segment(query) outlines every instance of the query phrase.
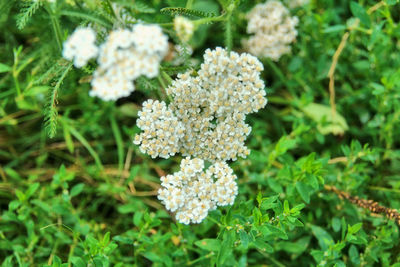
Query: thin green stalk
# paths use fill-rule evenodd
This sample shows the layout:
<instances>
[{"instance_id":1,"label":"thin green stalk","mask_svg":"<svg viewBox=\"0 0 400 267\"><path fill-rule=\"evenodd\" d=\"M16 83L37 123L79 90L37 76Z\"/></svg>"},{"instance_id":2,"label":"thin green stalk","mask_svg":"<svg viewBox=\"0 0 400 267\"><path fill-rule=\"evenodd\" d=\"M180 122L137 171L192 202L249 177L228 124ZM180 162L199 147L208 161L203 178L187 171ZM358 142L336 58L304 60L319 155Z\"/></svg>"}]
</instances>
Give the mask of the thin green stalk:
<instances>
[{"instance_id":1,"label":"thin green stalk","mask_svg":"<svg viewBox=\"0 0 400 267\"><path fill-rule=\"evenodd\" d=\"M122 171L124 162L123 163L124 157L124 153L125 155L124 149L124 145L122 137L121 132L115 119L113 113L111 113L109 118L110 120L111 126L114 136L117 146L118 158L118 162L119 170Z\"/></svg>"},{"instance_id":2,"label":"thin green stalk","mask_svg":"<svg viewBox=\"0 0 400 267\"><path fill-rule=\"evenodd\" d=\"M186 4L186 8L189 9L191 9L194 1L192 0L187 0Z\"/></svg>"},{"instance_id":3,"label":"thin green stalk","mask_svg":"<svg viewBox=\"0 0 400 267\"><path fill-rule=\"evenodd\" d=\"M368 188L372 190L381 191L393 193L399 194L400 193L400 189L387 188L375 186L369 186Z\"/></svg>"},{"instance_id":4,"label":"thin green stalk","mask_svg":"<svg viewBox=\"0 0 400 267\"><path fill-rule=\"evenodd\" d=\"M209 17L203 18L196 20L193 21L193 24L197 27L203 24L214 22L224 21L226 18L226 14L221 15L216 17Z\"/></svg>"},{"instance_id":5,"label":"thin green stalk","mask_svg":"<svg viewBox=\"0 0 400 267\"><path fill-rule=\"evenodd\" d=\"M48 13L49 14L52 25L57 43L59 50L62 51L62 33L60 25L55 13L53 11L48 3L46 1L46 5L45 8Z\"/></svg>"},{"instance_id":6,"label":"thin green stalk","mask_svg":"<svg viewBox=\"0 0 400 267\"><path fill-rule=\"evenodd\" d=\"M69 125L68 125L70 133L85 147L94 159L97 166L100 170L104 170L103 165L96 151L91 147L89 143L73 126Z\"/></svg>"},{"instance_id":7,"label":"thin green stalk","mask_svg":"<svg viewBox=\"0 0 400 267\"><path fill-rule=\"evenodd\" d=\"M161 71L161 74L164 79L165 77L165 80L167 80L169 86L173 81L173 80L165 71Z\"/></svg>"},{"instance_id":8,"label":"thin green stalk","mask_svg":"<svg viewBox=\"0 0 400 267\"><path fill-rule=\"evenodd\" d=\"M12 69L12 74L15 85L17 91L17 95L20 96L21 94L21 90L20 85L18 79L18 73L17 69L18 63L18 58L20 50L18 48L18 51L14 50L14 63Z\"/></svg>"},{"instance_id":9,"label":"thin green stalk","mask_svg":"<svg viewBox=\"0 0 400 267\"><path fill-rule=\"evenodd\" d=\"M225 44L226 48L228 51L229 53L232 49L233 45L232 30L231 16L230 12L227 16L226 20L225 31Z\"/></svg>"},{"instance_id":10,"label":"thin green stalk","mask_svg":"<svg viewBox=\"0 0 400 267\"><path fill-rule=\"evenodd\" d=\"M186 264L189 266L201 261L205 259L207 259L213 256L214 255L216 254L213 251L207 254L192 261L190 261Z\"/></svg>"},{"instance_id":11,"label":"thin green stalk","mask_svg":"<svg viewBox=\"0 0 400 267\"><path fill-rule=\"evenodd\" d=\"M162 77L161 76L160 74L157 78L159 82L162 89L161 88L161 93L164 97L165 98L166 98L170 101L168 102L172 102L172 100L171 96L168 95L165 90L167 87Z\"/></svg>"},{"instance_id":12,"label":"thin green stalk","mask_svg":"<svg viewBox=\"0 0 400 267\"><path fill-rule=\"evenodd\" d=\"M278 77L283 84L285 84L285 86L289 88L289 86L287 82L287 78L285 77L283 73L276 65L276 64L269 59L267 58L264 59L264 60L272 69Z\"/></svg>"}]
</instances>

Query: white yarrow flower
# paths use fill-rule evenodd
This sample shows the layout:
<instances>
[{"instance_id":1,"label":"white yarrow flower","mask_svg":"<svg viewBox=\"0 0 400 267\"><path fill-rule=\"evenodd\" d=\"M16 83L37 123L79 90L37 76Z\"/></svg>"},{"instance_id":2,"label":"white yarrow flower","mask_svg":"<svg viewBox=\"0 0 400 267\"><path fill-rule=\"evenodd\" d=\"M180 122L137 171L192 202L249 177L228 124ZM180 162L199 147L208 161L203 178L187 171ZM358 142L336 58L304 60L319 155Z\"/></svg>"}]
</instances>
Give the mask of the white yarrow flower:
<instances>
[{"instance_id":1,"label":"white yarrow flower","mask_svg":"<svg viewBox=\"0 0 400 267\"><path fill-rule=\"evenodd\" d=\"M162 185L158 192L158 197L169 211L176 212L176 220L183 224L198 223L202 222L207 216L209 211L214 210L218 206L232 205L238 192L238 188L236 182L237 178L232 169L224 162L217 162L212 165L204 172L204 161L196 158L194 159L186 158L181 161L181 170L171 175L161 177Z\"/></svg>"},{"instance_id":2,"label":"white yarrow flower","mask_svg":"<svg viewBox=\"0 0 400 267\"><path fill-rule=\"evenodd\" d=\"M155 133L151 136L165 145L164 133L173 136L174 146L165 146L166 152L161 154L165 157L179 152L184 156L189 156L213 162L218 161L236 160L238 156L246 157L250 152L244 143L251 130L250 126L245 123L245 115L257 111L265 106L267 102L265 96L264 83L260 77L260 73L264 68L257 58L245 53L240 55L234 52L228 53L225 49L217 48L213 50L206 50L203 62L197 76L192 76L190 72L179 74L177 79L166 89L168 94L172 96L173 100L167 108L163 102L162 107L167 109L169 114L173 117L173 121L178 132L165 131L161 137ZM144 136L148 136L149 129L141 122L146 121L149 126L160 118L149 119L146 109L148 103L144 103L143 108L144 113L139 113L139 119L137 125L145 132L135 137L135 144L140 145L142 151L154 157L159 156L162 149L157 145L149 146Z\"/></svg>"},{"instance_id":3,"label":"white yarrow flower","mask_svg":"<svg viewBox=\"0 0 400 267\"><path fill-rule=\"evenodd\" d=\"M247 33L255 34L243 42L246 49L255 56L270 58L276 62L282 55L290 52L290 44L296 39L297 33L296 27L298 23L298 17L290 17L289 11L281 2L274 0L270 0L262 4L257 4L247 15L248 20Z\"/></svg>"},{"instance_id":4,"label":"white yarrow flower","mask_svg":"<svg viewBox=\"0 0 400 267\"><path fill-rule=\"evenodd\" d=\"M98 60L99 66L93 75L91 96L96 96L106 101L113 100L129 96L135 89L133 81L141 75L151 78L158 76L159 72L159 64L166 54L168 50L168 37L162 33L162 29L156 25L148 25L136 24L132 30L126 29L122 29L116 30L110 33L105 43L101 45Z\"/></svg>"},{"instance_id":5,"label":"white yarrow flower","mask_svg":"<svg viewBox=\"0 0 400 267\"><path fill-rule=\"evenodd\" d=\"M71 36L64 42L63 47L63 56L65 59L73 61L75 67L80 68L86 65L89 60L96 57L98 53L98 48L95 43L96 39L96 34L93 29L89 28L77 28Z\"/></svg>"}]
</instances>

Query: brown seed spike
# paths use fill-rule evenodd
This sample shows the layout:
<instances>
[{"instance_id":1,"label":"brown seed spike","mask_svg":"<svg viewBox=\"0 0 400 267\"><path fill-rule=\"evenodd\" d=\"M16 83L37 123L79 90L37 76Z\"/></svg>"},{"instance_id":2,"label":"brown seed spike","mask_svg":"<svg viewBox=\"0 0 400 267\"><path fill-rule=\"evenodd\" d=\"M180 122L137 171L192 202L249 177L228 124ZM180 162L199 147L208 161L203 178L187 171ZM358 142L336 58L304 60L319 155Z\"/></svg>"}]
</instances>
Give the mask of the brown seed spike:
<instances>
[{"instance_id":1,"label":"brown seed spike","mask_svg":"<svg viewBox=\"0 0 400 267\"><path fill-rule=\"evenodd\" d=\"M395 209L387 208L383 206L379 205L379 203L374 201L375 200L369 200L361 199L357 196L352 196L346 192L342 191L338 189L334 186L325 185L324 188L328 191L329 191L333 192L338 195L338 197L342 199L344 198L351 202L352 203L362 208L368 209L370 212L378 214L382 214L386 216L387 218L392 219L399 225L400 225L400 213Z\"/></svg>"}]
</instances>

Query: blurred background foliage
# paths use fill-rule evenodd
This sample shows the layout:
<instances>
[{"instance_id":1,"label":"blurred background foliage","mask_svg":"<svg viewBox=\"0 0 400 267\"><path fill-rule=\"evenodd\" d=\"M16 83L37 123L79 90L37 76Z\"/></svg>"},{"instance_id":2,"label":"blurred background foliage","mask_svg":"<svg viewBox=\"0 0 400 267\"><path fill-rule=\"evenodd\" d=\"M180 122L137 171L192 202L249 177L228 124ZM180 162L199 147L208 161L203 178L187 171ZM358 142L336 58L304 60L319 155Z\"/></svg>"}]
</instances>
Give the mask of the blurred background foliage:
<instances>
[{"instance_id":1,"label":"blurred background foliage","mask_svg":"<svg viewBox=\"0 0 400 267\"><path fill-rule=\"evenodd\" d=\"M241 159L231 164L239 178L239 193L234 206L213 211L201 225L186 226L175 223L156 197L160 176L176 171L180 161L179 155L167 160L149 158L132 145L132 136L140 130L135 125L138 110L145 99L163 97L157 80L139 79L136 84L137 90L129 97L110 104L88 96L90 76L96 66L95 61L80 71L61 58L61 44L78 25L91 25L103 40L111 28L128 27L136 18L151 23L161 23L172 43L179 43L170 24L173 18L169 12L159 12L164 7L185 7L218 15L234 6L229 33L224 22L200 23L190 43L195 53L183 63L197 66L205 49L233 42L233 50L242 52L241 40L246 37L246 12L261 1L199 0L106 1L94 0L57 0L54 5L44 1L0 0L0 261L6 266L317 266L400 266L399 231L395 221L356 206L323 187L334 186L354 196L377 201L383 206L400 209L400 6L396 0L373 1L315 0L290 12L300 19L297 41L292 45L292 53L281 58L279 62L262 59L269 103L266 108L247 119L253 130L247 142L252 151L248 159ZM161 67L173 77L180 71L166 62ZM122 7L123 15L115 16L115 5Z\"/></svg>"}]
</instances>

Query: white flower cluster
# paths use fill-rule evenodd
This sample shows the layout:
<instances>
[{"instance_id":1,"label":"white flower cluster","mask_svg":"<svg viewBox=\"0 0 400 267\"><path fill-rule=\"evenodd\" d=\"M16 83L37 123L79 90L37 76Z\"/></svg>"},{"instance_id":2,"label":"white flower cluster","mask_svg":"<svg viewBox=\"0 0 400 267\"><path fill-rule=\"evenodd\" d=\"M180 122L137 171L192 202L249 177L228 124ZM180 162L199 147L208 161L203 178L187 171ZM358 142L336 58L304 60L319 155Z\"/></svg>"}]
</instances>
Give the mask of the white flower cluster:
<instances>
[{"instance_id":1,"label":"white flower cluster","mask_svg":"<svg viewBox=\"0 0 400 267\"><path fill-rule=\"evenodd\" d=\"M135 136L134 144L141 144L140 148L142 153L149 154L153 159L157 156L167 158L171 155L173 155L179 151L179 141L183 136L184 131L182 123L178 121L178 120L169 109L164 102L150 100L143 102L143 109L138 114L140 118L137 121L137 126L141 128L143 132Z\"/></svg>"},{"instance_id":2,"label":"white flower cluster","mask_svg":"<svg viewBox=\"0 0 400 267\"><path fill-rule=\"evenodd\" d=\"M63 57L69 60L73 60L75 67L80 68L86 65L89 60L96 57L98 54L98 48L95 43L96 39L96 33L90 28L77 28L71 36L64 42L63 47Z\"/></svg>"},{"instance_id":3,"label":"white flower cluster","mask_svg":"<svg viewBox=\"0 0 400 267\"><path fill-rule=\"evenodd\" d=\"M153 157L162 157L167 158L179 152L184 156L190 156L213 162L219 161L236 160L238 156L246 157L250 152L244 143L251 130L250 126L245 123L245 115L257 111L265 106L267 102L265 96L264 83L260 77L260 72L264 68L257 58L245 53L240 55L234 52L228 53L225 49L217 48L213 50L206 50L203 63L196 76L192 76L190 72L178 75L177 79L167 88L167 93L172 96L173 100L168 107L156 101L146 102L143 111L139 116L138 125L144 132L135 137L135 144L140 145L141 150ZM166 124L165 120L169 122L172 128L165 130L150 127L159 127Z\"/></svg>"},{"instance_id":4,"label":"white flower cluster","mask_svg":"<svg viewBox=\"0 0 400 267\"><path fill-rule=\"evenodd\" d=\"M249 19L247 29L247 33L255 35L244 41L245 48L251 53L257 56L270 58L276 62L282 55L290 52L290 48L289 44L293 42L297 35L297 31L295 28L298 23L298 18L295 16L291 18L288 10L281 2L274 0L270 0L262 4L258 4L248 13L247 18Z\"/></svg>"},{"instance_id":5,"label":"white flower cluster","mask_svg":"<svg viewBox=\"0 0 400 267\"><path fill-rule=\"evenodd\" d=\"M176 33L180 40L181 40L184 42L188 42L192 36L194 31L194 25L192 21L182 16L176 16L174 19L174 29Z\"/></svg>"},{"instance_id":6,"label":"white flower cluster","mask_svg":"<svg viewBox=\"0 0 400 267\"><path fill-rule=\"evenodd\" d=\"M224 162L217 162L212 165L204 172L204 160L196 158L194 159L187 158L182 160L181 165L181 170L171 175L161 177L162 187L159 191L158 197L170 212L176 212L176 220L184 224L199 223L207 216L209 211L214 209L218 206L232 205L239 189L235 181L237 177L234 174L232 169Z\"/></svg>"},{"instance_id":7,"label":"white flower cluster","mask_svg":"<svg viewBox=\"0 0 400 267\"><path fill-rule=\"evenodd\" d=\"M150 78L157 77L159 70L159 64L166 54L168 50L168 41L167 36L163 34L161 28L156 25L148 25L136 24L132 30L124 29L113 31L108 37L106 41L100 48L100 54L98 60L99 66L93 75L92 88L90 95L99 97L106 101L113 100L128 96L135 90L133 81L140 76L144 75Z\"/></svg>"},{"instance_id":8,"label":"white flower cluster","mask_svg":"<svg viewBox=\"0 0 400 267\"><path fill-rule=\"evenodd\" d=\"M140 76L144 75L150 78L154 78L158 75L160 62L165 56L168 51L168 37L162 33L162 29L157 25L151 25L135 24L131 30L127 29L121 29L111 32L104 43L98 48L95 44L95 34L93 30L89 28L77 29L74 33L64 44L63 56L70 60L74 59L74 63L76 67L81 67L87 64L88 60L99 55L98 60L99 66L93 74L92 84L91 96L96 96L106 101L113 100L128 96L135 90L133 81Z\"/></svg>"}]
</instances>

